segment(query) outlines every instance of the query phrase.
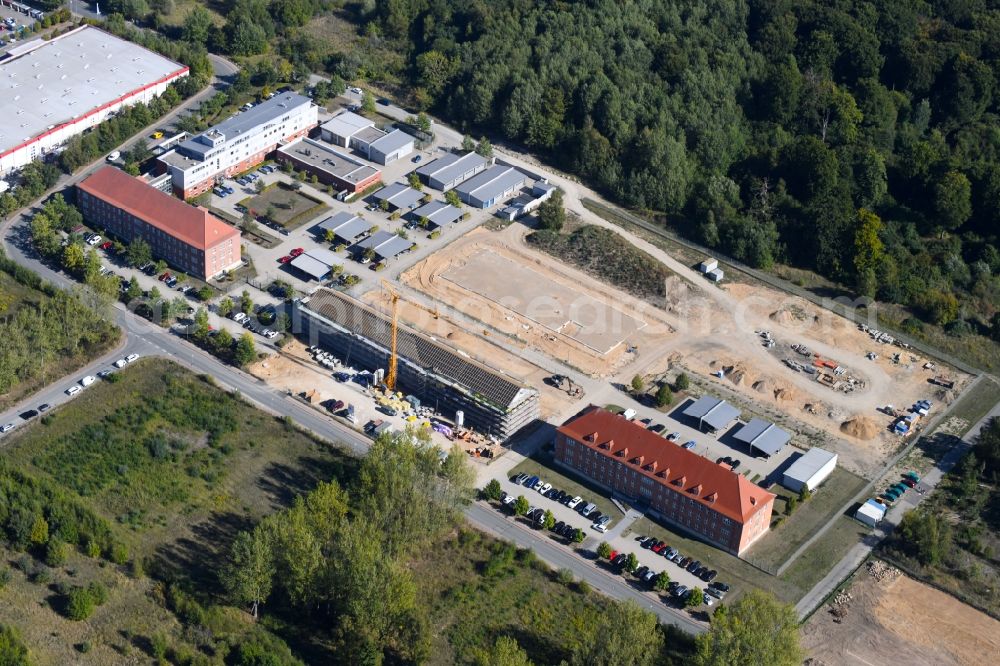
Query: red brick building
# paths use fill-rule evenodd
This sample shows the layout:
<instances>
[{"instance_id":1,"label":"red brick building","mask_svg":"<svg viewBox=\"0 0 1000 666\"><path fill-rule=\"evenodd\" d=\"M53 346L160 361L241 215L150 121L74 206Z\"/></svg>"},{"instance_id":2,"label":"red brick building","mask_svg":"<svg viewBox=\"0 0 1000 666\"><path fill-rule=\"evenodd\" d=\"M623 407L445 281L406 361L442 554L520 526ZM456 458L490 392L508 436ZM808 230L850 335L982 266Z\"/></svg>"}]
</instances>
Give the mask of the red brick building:
<instances>
[{"instance_id":1,"label":"red brick building","mask_svg":"<svg viewBox=\"0 0 1000 666\"><path fill-rule=\"evenodd\" d=\"M775 496L723 465L717 464L677 445L621 416L596 407L591 408L557 429L555 441L555 461L615 493L649 504L649 513L733 554L739 555L768 531Z\"/></svg>"},{"instance_id":2,"label":"red brick building","mask_svg":"<svg viewBox=\"0 0 1000 666\"><path fill-rule=\"evenodd\" d=\"M240 266L241 260L240 231L201 208L187 204L113 167L106 166L77 185L77 203L85 218L93 227L103 229L127 243L140 237L150 245L153 255L166 261L172 266L198 278L206 279Z\"/></svg>"}]
</instances>

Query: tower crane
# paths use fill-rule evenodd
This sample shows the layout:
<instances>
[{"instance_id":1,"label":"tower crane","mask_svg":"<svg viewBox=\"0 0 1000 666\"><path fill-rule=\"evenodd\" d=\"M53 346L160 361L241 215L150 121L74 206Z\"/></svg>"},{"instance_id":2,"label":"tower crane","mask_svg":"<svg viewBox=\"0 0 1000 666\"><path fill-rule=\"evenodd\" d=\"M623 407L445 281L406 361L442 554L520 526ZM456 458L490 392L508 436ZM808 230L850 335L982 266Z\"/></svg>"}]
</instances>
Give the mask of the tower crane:
<instances>
[{"instance_id":1,"label":"tower crane","mask_svg":"<svg viewBox=\"0 0 1000 666\"><path fill-rule=\"evenodd\" d=\"M391 306L391 336L390 355L387 373L385 379L385 385L389 391L395 390L397 374L397 344L398 322L398 303L400 296L395 290L390 283L383 279L381 282L383 289L389 294Z\"/></svg>"}]
</instances>

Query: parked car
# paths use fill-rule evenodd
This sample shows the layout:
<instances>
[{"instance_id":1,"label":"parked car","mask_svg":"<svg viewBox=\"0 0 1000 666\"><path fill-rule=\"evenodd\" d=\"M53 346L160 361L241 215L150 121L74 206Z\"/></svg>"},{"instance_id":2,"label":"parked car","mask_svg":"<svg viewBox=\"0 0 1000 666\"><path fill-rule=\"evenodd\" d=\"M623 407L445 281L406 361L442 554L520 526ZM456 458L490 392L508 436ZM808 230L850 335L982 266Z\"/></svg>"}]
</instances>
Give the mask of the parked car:
<instances>
[{"instance_id":1,"label":"parked car","mask_svg":"<svg viewBox=\"0 0 1000 666\"><path fill-rule=\"evenodd\" d=\"M535 476L531 476L523 482L525 487L531 488L539 481L539 477Z\"/></svg>"},{"instance_id":2,"label":"parked car","mask_svg":"<svg viewBox=\"0 0 1000 666\"><path fill-rule=\"evenodd\" d=\"M565 522L563 521L559 521L557 522L556 522L552 529L553 529L558 535L565 526Z\"/></svg>"},{"instance_id":3,"label":"parked car","mask_svg":"<svg viewBox=\"0 0 1000 666\"><path fill-rule=\"evenodd\" d=\"M583 517L587 517L594 512L597 508L595 504L591 503L587 503L584 507L578 511Z\"/></svg>"},{"instance_id":4,"label":"parked car","mask_svg":"<svg viewBox=\"0 0 1000 666\"><path fill-rule=\"evenodd\" d=\"M704 573L701 578L705 581L710 583L716 579L718 572L715 570L709 570Z\"/></svg>"},{"instance_id":5,"label":"parked car","mask_svg":"<svg viewBox=\"0 0 1000 666\"><path fill-rule=\"evenodd\" d=\"M29 409L19 414L21 419L27 421L38 416L38 411L33 409Z\"/></svg>"},{"instance_id":6,"label":"parked car","mask_svg":"<svg viewBox=\"0 0 1000 666\"><path fill-rule=\"evenodd\" d=\"M416 163L420 163L422 160L422 156L420 155L416 155L411 161L416 164Z\"/></svg>"},{"instance_id":7,"label":"parked car","mask_svg":"<svg viewBox=\"0 0 1000 666\"><path fill-rule=\"evenodd\" d=\"M733 471L737 471L741 465L741 461L739 460L733 460L731 464L731 467Z\"/></svg>"},{"instance_id":8,"label":"parked car","mask_svg":"<svg viewBox=\"0 0 1000 666\"><path fill-rule=\"evenodd\" d=\"M72 396L79 392L81 389L81 387L77 385L74 385L65 390L66 395Z\"/></svg>"},{"instance_id":9,"label":"parked car","mask_svg":"<svg viewBox=\"0 0 1000 666\"><path fill-rule=\"evenodd\" d=\"M13 429L14 429L15 425L12 423L8 423L0 427L0 433L6 433Z\"/></svg>"},{"instance_id":10,"label":"parked car","mask_svg":"<svg viewBox=\"0 0 1000 666\"><path fill-rule=\"evenodd\" d=\"M724 593L730 591L730 587L728 584L720 582L715 582L710 585L711 588L719 590Z\"/></svg>"},{"instance_id":11,"label":"parked car","mask_svg":"<svg viewBox=\"0 0 1000 666\"><path fill-rule=\"evenodd\" d=\"M678 585L673 591L672 593L674 597L680 599L685 597L689 590L686 586L682 585Z\"/></svg>"},{"instance_id":12,"label":"parked car","mask_svg":"<svg viewBox=\"0 0 1000 666\"><path fill-rule=\"evenodd\" d=\"M126 355L125 360L127 363L131 363L139 359L139 355L133 353L133 354Z\"/></svg>"},{"instance_id":13,"label":"parked car","mask_svg":"<svg viewBox=\"0 0 1000 666\"><path fill-rule=\"evenodd\" d=\"M697 444L697 442L693 440L691 440L682 445L682 448L690 450L690 449L694 448Z\"/></svg>"},{"instance_id":14,"label":"parked car","mask_svg":"<svg viewBox=\"0 0 1000 666\"><path fill-rule=\"evenodd\" d=\"M47 411L51 408L51 405L48 403L43 403L37 408L39 413Z\"/></svg>"},{"instance_id":15,"label":"parked car","mask_svg":"<svg viewBox=\"0 0 1000 666\"><path fill-rule=\"evenodd\" d=\"M567 506L572 509L576 507L584 500L579 496L574 496L567 504Z\"/></svg>"},{"instance_id":16,"label":"parked car","mask_svg":"<svg viewBox=\"0 0 1000 666\"><path fill-rule=\"evenodd\" d=\"M678 432L672 432L667 436L667 440L670 441L676 441L680 438L680 433Z\"/></svg>"},{"instance_id":17,"label":"parked car","mask_svg":"<svg viewBox=\"0 0 1000 666\"><path fill-rule=\"evenodd\" d=\"M544 496L549 492L552 488L551 484L545 483L537 488L538 492Z\"/></svg>"},{"instance_id":18,"label":"parked car","mask_svg":"<svg viewBox=\"0 0 1000 666\"><path fill-rule=\"evenodd\" d=\"M644 565L635 570L634 574L637 578L641 578L643 575L649 571L649 567Z\"/></svg>"}]
</instances>

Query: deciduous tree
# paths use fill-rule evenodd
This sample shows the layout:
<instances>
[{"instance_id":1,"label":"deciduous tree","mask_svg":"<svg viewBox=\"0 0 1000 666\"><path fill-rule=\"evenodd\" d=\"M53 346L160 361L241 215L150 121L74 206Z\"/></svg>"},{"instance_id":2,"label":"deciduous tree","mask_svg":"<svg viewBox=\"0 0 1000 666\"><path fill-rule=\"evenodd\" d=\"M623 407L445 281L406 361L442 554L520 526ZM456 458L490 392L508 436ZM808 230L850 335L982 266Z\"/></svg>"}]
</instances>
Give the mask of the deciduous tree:
<instances>
[{"instance_id":1,"label":"deciduous tree","mask_svg":"<svg viewBox=\"0 0 1000 666\"><path fill-rule=\"evenodd\" d=\"M804 655L799 643L798 619L793 607L778 601L768 592L752 589L724 612L713 614L710 630L696 638L697 651L696 662L699 666L729 666L735 663L768 664L774 666L799 666Z\"/></svg>"}]
</instances>

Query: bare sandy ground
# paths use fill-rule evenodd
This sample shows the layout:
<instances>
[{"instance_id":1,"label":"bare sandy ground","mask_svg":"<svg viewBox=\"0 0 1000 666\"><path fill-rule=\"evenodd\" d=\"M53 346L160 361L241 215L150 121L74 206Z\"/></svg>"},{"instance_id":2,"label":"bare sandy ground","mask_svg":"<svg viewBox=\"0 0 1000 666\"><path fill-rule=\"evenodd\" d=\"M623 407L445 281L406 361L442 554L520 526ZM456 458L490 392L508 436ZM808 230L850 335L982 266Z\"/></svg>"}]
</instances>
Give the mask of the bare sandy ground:
<instances>
[{"instance_id":1,"label":"bare sandy ground","mask_svg":"<svg viewBox=\"0 0 1000 666\"><path fill-rule=\"evenodd\" d=\"M904 664L908 666L934 666L949 664L975 666L1000 663L1000 622L960 602L953 597L902 575L890 581L878 582L865 574L860 576L848 591L852 598L844 606L847 612L838 623L828 606L817 611L803 628L803 644L811 656L813 666Z\"/></svg>"}]
</instances>

